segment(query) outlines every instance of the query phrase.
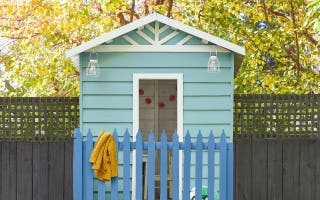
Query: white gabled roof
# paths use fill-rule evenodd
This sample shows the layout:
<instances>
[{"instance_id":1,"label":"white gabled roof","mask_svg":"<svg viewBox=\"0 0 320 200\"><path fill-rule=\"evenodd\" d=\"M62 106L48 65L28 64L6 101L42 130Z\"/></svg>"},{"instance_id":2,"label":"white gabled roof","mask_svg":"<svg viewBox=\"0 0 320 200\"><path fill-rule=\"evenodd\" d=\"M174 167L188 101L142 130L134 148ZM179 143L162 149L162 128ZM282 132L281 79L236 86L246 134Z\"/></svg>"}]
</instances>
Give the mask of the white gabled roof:
<instances>
[{"instance_id":1,"label":"white gabled roof","mask_svg":"<svg viewBox=\"0 0 320 200\"><path fill-rule=\"evenodd\" d=\"M212 43L234 52L241 55L245 55L245 49L242 47L230 42L204 32L194 28L186 25L157 13L154 13L149 15L117 29L108 33L102 35L89 41L78 46L66 52L66 57L72 57L77 55L83 52L99 45L106 42L132 31L138 28L146 25L155 21L160 22L169 26L180 30L189 34L205 40Z\"/></svg>"}]
</instances>

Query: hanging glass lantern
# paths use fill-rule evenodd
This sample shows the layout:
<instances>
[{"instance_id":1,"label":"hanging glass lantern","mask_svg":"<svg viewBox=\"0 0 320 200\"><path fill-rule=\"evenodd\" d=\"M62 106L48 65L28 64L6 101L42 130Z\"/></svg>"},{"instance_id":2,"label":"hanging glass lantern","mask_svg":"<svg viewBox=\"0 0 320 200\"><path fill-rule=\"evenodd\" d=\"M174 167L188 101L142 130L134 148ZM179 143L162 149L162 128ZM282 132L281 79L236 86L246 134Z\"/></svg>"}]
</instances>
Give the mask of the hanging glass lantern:
<instances>
[{"instance_id":1,"label":"hanging glass lantern","mask_svg":"<svg viewBox=\"0 0 320 200\"><path fill-rule=\"evenodd\" d=\"M213 56L211 52L210 55L207 66L207 69L209 73L219 72L220 70L220 63L219 63L217 51L216 52L215 56L214 54Z\"/></svg>"},{"instance_id":2,"label":"hanging glass lantern","mask_svg":"<svg viewBox=\"0 0 320 200\"><path fill-rule=\"evenodd\" d=\"M95 77L99 76L99 72L98 59L98 54L95 52L91 52L89 57L89 61L86 71L86 75L91 77Z\"/></svg>"}]
</instances>

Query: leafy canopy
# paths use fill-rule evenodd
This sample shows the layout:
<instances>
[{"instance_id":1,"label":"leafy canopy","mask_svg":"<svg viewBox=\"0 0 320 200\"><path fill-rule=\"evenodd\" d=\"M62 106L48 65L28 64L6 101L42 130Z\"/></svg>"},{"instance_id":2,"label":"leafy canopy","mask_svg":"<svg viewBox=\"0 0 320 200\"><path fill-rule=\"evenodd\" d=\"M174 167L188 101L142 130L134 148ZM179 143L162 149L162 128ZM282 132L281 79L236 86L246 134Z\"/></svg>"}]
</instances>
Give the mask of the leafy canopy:
<instances>
[{"instance_id":1,"label":"leafy canopy","mask_svg":"<svg viewBox=\"0 0 320 200\"><path fill-rule=\"evenodd\" d=\"M276 1L266 0L251 1L247 0L143 0L137 1L121 0L82 0L29 0L20 5L11 0L0 7L0 36L11 39L11 44L5 48L1 47L0 63L2 63L5 69L0 76L0 94L7 96L79 96L79 72L69 59L65 59L65 51L84 42L153 12L158 12L172 18L245 47L247 52L242 67L236 70L235 89L237 93L299 93L320 92L320 79L319 74L320 68L319 21L320 5L319 0L280 0Z\"/></svg>"}]
</instances>

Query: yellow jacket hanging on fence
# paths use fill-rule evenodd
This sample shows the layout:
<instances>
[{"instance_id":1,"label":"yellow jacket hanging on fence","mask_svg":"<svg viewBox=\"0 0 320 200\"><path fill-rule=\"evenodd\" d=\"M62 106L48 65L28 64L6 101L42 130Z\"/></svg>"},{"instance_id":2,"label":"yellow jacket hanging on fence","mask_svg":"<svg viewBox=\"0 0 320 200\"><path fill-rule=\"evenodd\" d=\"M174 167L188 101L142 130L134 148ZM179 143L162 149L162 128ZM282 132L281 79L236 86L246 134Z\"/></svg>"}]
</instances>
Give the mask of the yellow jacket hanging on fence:
<instances>
[{"instance_id":1,"label":"yellow jacket hanging on fence","mask_svg":"<svg viewBox=\"0 0 320 200\"><path fill-rule=\"evenodd\" d=\"M112 134L108 132L104 131L101 131L99 136L95 144L90 157L89 162L93 163L92 168L95 172L96 176L99 180L106 181L110 181L112 177L116 177L118 174L118 167L117 156L116 145Z\"/></svg>"}]
</instances>

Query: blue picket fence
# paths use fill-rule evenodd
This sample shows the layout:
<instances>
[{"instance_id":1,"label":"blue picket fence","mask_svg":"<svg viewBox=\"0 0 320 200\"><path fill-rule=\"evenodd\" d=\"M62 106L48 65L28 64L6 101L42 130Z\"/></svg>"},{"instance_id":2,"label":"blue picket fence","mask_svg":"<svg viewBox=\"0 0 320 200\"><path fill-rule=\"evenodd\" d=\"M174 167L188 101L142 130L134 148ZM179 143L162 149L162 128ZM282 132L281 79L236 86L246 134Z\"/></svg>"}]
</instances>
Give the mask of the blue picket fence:
<instances>
[{"instance_id":1,"label":"blue picket fence","mask_svg":"<svg viewBox=\"0 0 320 200\"><path fill-rule=\"evenodd\" d=\"M165 132L162 133L160 142L156 142L153 132L150 132L148 141L143 141L142 135L139 131L136 136L136 141L132 142L128 129L123 136L123 141L119 141L118 135L115 130L113 134L115 139L118 152L123 151L123 177L116 177L111 179L111 200L118 200L118 179L123 178L123 194L122 198L125 200L131 200L131 179L130 175L131 167L130 161L131 151L136 150L136 186L143 186L142 158L144 149L148 152L148 173L147 171L148 186L147 190L148 200L154 200L155 183L155 157L156 151L160 151L160 200L168 200L167 187L167 172L168 168L167 161L168 151L172 151L172 200L179 200L179 150L183 150L183 173L182 200L190 200L190 186L191 152L195 150L196 158L196 178L195 182L196 192L196 196L195 200L202 200L202 193L203 165L203 152L207 152L208 160L208 173L206 177L207 181L208 195L207 200L214 200L215 182L215 151L219 151L219 156L220 162L219 169L219 185L217 186L219 191L219 200L233 200L233 144L228 142L224 133L222 133L219 142L215 142L213 134L211 132L207 142L203 142L203 137L200 131L195 142L192 142L189 132L185 135L183 143L180 141L176 132L173 136L173 141L167 141L167 136ZM94 145L92 134L89 129L85 142L79 129L76 129L74 143L74 172L73 176L74 194L74 200L94 200L94 174L91 168L91 163L88 162ZM106 200L106 183L98 180L98 200ZM142 187L135 187L135 199L138 200L143 200L143 191Z\"/></svg>"}]
</instances>

